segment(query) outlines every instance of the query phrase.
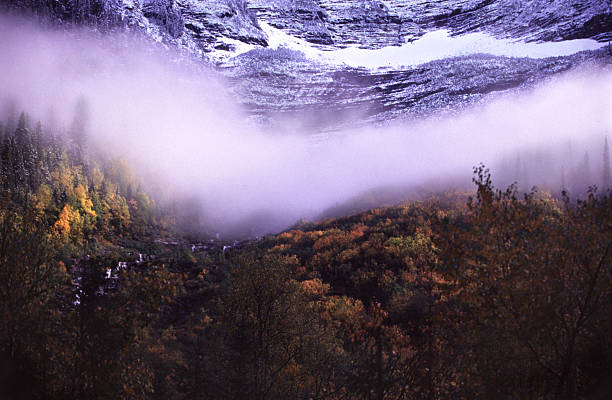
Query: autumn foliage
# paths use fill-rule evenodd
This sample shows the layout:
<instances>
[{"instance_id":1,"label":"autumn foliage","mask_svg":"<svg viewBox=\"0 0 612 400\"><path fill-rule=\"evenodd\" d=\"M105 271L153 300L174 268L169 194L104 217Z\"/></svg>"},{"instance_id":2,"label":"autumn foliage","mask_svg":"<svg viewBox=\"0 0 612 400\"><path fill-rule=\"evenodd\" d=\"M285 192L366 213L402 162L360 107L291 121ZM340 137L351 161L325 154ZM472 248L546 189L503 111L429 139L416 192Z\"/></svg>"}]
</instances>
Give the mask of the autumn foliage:
<instances>
[{"instance_id":1,"label":"autumn foliage","mask_svg":"<svg viewBox=\"0 0 612 400\"><path fill-rule=\"evenodd\" d=\"M489 172L482 166L474 170L475 192L432 195L429 199L299 226L285 232L230 248L207 240L200 251L182 236L162 237L172 220L140 186L126 161L88 155L83 140L44 134L40 128L31 130L24 115L14 129L4 129L1 152L0 247L0 392L1 398L100 399L600 399L612 397L612 196L592 190L582 201L537 191L520 194L513 185L504 191L494 187Z\"/></svg>"}]
</instances>

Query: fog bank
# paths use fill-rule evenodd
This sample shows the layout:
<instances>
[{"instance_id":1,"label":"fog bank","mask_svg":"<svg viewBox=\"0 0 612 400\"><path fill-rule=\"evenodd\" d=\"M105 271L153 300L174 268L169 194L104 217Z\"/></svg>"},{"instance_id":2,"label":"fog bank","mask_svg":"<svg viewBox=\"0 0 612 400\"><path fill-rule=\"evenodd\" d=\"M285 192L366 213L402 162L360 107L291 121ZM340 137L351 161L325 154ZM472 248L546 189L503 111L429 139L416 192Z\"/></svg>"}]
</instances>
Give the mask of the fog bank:
<instances>
[{"instance_id":1,"label":"fog bank","mask_svg":"<svg viewBox=\"0 0 612 400\"><path fill-rule=\"evenodd\" d=\"M0 20L0 100L16 99L18 106L44 122L51 119L59 126L69 125L76 102L85 97L91 110L90 133L92 146L103 146L130 159L133 164L155 177L177 197L196 197L201 202L207 221L220 231L251 217L264 230L282 229L300 218L313 218L325 209L373 187L389 185L411 185L442 177L469 178L472 166L480 162L495 166L505 157L513 157L524 149L563 147L568 142L580 148L596 147L607 133L612 137L612 70L589 66L559 76L523 93L496 97L486 104L453 116L338 133L322 139L296 129L289 132L268 132L248 124L242 112L225 93L222 78L191 63L172 61L179 56L149 46L125 34L102 35L85 31L50 31L2 16ZM559 151L531 180L555 180L560 165L576 163ZM600 159L597 151L591 159Z\"/></svg>"}]
</instances>

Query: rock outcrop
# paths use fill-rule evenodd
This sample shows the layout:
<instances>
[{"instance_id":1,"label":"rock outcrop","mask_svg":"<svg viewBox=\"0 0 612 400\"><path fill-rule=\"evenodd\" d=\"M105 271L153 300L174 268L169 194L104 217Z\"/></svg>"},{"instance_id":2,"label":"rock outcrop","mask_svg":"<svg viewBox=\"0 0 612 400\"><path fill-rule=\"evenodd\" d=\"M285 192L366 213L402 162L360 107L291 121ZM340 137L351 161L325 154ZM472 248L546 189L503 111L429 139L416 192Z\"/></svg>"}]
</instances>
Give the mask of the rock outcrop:
<instances>
[{"instance_id":1,"label":"rock outcrop","mask_svg":"<svg viewBox=\"0 0 612 400\"><path fill-rule=\"evenodd\" d=\"M246 0L179 0L177 6L183 16L186 34L202 44L202 48L206 50L226 45L222 39L227 38L245 43L267 47L266 36L261 30L255 13L248 9Z\"/></svg>"},{"instance_id":2,"label":"rock outcrop","mask_svg":"<svg viewBox=\"0 0 612 400\"><path fill-rule=\"evenodd\" d=\"M472 32L483 31L497 37L522 39L528 41L556 41L581 38L591 38L601 41L612 41L612 6L610 2L595 0L588 1L566 0L553 1L545 0L416 0L412 1L392 0L271 0L250 0L249 5L259 18L292 35L303 38L311 43L341 47L356 45L363 48L377 48L396 45L419 38L427 30L446 28L456 35Z\"/></svg>"},{"instance_id":3,"label":"rock outcrop","mask_svg":"<svg viewBox=\"0 0 612 400\"><path fill-rule=\"evenodd\" d=\"M332 30L328 29L329 23L329 16L325 10L320 6L316 0L249 0L249 8L255 12L258 18L269 23L273 27L280 29L293 36L303 38L312 43L322 45L334 45Z\"/></svg>"},{"instance_id":4,"label":"rock outcrop","mask_svg":"<svg viewBox=\"0 0 612 400\"><path fill-rule=\"evenodd\" d=\"M420 38L427 30L446 29L456 35L480 31L499 37L520 39L528 41L557 41L581 38L592 38L603 42L612 40L612 2L597 0L412 0L134 0L56 0L50 1L6 0L0 8L32 9L37 13L48 14L60 23L89 23L105 28L128 25L152 35L158 41L174 44L206 53L216 49L233 50L233 41L265 47L268 39L258 23L264 21L290 35L304 39L324 49L352 46L371 48L399 45Z\"/></svg>"}]
</instances>

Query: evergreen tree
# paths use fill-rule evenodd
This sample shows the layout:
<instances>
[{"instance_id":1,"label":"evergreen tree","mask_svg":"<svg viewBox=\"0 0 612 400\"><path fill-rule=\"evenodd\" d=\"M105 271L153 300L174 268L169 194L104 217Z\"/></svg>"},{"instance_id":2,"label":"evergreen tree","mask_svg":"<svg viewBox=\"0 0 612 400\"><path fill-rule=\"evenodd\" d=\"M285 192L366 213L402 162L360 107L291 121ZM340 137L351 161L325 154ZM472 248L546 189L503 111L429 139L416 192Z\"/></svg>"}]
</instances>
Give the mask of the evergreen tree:
<instances>
[{"instance_id":1,"label":"evergreen tree","mask_svg":"<svg viewBox=\"0 0 612 400\"><path fill-rule=\"evenodd\" d=\"M16 162L17 181L21 184L25 184L30 188L35 189L34 176L37 164L36 160L37 156L36 152L32 143L32 134L28 128L28 119L26 114L22 112L19 119L17 131L15 131L16 157L17 164Z\"/></svg>"},{"instance_id":2,"label":"evergreen tree","mask_svg":"<svg viewBox=\"0 0 612 400\"><path fill-rule=\"evenodd\" d=\"M12 166L12 137L7 135L3 141L2 148L2 152L0 158L0 172L1 180L4 190L8 190L11 186L10 180L11 176Z\"/></svg>"},{"instance_id":3,"label":"evergreen tree","mask_svg":"<svg viewBox=\"0 0 612 400\"><path fill-rule=\"evenodd\" d=\"M15 124L16 116L16 107L15 102L11 100L6 102L4 106L4 115L6 115L5 136L8 136L13 133L16 128L16 122Z\"/></svg>"},{"instance_id":4,"label":"evergreen tree","mask_svg":"<svg viewBox=\"0 0 612 400\"><path fill-rule=\"evenodd\" d=\"M591 174L590 164L590 160L588 152L585 152L583 158L575 168L570 178L570 193L574 193L576 195L580 194L584 194L587 190L589 186L593 184L593 180Z\"/></svg>"},{"instance_id":5,"label":"evergreen tree","mask_svg":"<svg viewBox=\"0 0 612 400\"><path fill-rule=\"evenodd\" d=\"M89 122L89 108L85 99L81 98L76 102L75 113L69 132L70 147L69 154L71 161L74 165L80 165L84 166L85 156L86 150L87 134Z\"/></svg>"},{"instance_id":6,"label":"evergreen tree","mask_svg":"<svg viewBox=\"0 0 612 400\"><path fill-rule=\"evenodd\" d=\"M565 169L563 165L562 164L561 175L561 184L560 191L562 192L567 190L566 186Z\"/></svg>"},{"instance_id":7,"label":"evergreen tree","mask_svg":"<svg viewBox=\"0 0 612 400\"><path fill-rule=\"evenodd\" d=\"M34 172L34 187L38 188L41 184L50 182L50 177L45 148L45 142L42 129L42 124L38 122L34 131L32 139L33 147L36 156L35 163L36 161Z\"/></svg>"},{"instance_id":8,"label":"evergreen tree","mask_svg":"<svg viewBox=\"0 0 612 400\"><path fill-rule=\"evenodd\" d=\"M608 143L607 136L605 138L603 156L603 167L602 186L602 190L606 190L610 188L611 173L610 160L610 156Z\"/></svg>"},{"instance_id":9,"label":"evergreen tree","mask_svg":"<svg viewBox=\"0 0 612 400\"><path fill-rule=\"evenodd\" d=\"M0 187L1 185L4 189L4 183L5 185L7 175L6 174L6 170L8 155L7 148L8 150L7 143L4 138L4 136L0 142Z\"/></svg>"},{"instance_id":10,"label":"evergreen tree","mask_svg":"<svg viewBox=\"0 0 612 400\"><path fill-rule=\"evenodd\" d=\"M583 183L584 183L588 186L592 184L591 170L590 167L590 158L588 152L585 152L585 153L582 165L582 172L581 174L583 179Z\"/></svg>"}]
</instances>

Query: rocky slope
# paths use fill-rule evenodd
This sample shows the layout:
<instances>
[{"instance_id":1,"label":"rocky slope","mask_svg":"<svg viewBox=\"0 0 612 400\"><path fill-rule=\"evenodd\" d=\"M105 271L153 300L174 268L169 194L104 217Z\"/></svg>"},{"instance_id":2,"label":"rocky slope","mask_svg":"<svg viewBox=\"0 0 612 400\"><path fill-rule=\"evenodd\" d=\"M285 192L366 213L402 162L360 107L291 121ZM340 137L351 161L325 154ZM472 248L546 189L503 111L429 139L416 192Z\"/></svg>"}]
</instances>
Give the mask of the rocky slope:
<instances>
[{"instance_id":1,"label":"rocky slope","mask_svg":"<svg viewBox=\"0 0 612 400\"><path fill-rule=\"evenodd\" d=\"M479 102L491 95L510 90L519 90L555 74L586 62L609 63L611 55L605 49L593 52L585 52L570 56L539 59L499 57L481 54L434 61L421 65L390 70L373 71L359 68L346 68L339 70L328 66L313 64L308 60L287 53L274 55L275 62L281 62L284 66L282 72L273 64L266 60L271 56L264 54L250 54L240 57L235 66L226 71L236 95L254 119L265 124L282 128L284 124L293 124L297 121L316 132L373 123L382 123L398 118L416 118L435 113L448 113Z\"/></svg>"},{"instance_id":2,"label":"rocky slope","mask_svg":"<svg viewBox=\"0 0 612 400\"><path fill-rule=\"evenodd\" d=\"M85 2L74 0L61 0L33 2L26 0L6 0L0 8L34 9L36 13L49 14L60 23L93 23L99 26L129 26L155 35L156 40L191 47L195 51L209 52L215 49L232 50L235 42L267 46L267 37L259 23L263 21L293 36L304 39L325 49L353 46L376 48L402 44L416 39L432 29L447 29L456 35L479 31L498 37L507 37L529 41L557 41L581 38L591 38L603 42L612 40L612 3L606 0L560 0L556 1L540 0L527 1L519 0L360 0L356 1L338 0L92 0Z\"/></svg>"},{"instance_id":3,"label":"rocky slope","mask_svg":"<svg viewBox=\"0 0 612 400\"><path fill-rule=\"evenodd\" d=\"M529 41L555 41L580 38L592 38L602 41L609 41L612 37L612 4L607 1L588 1L562 0L553 2L546 0L523 1L519 0L415 0L411 1L395 0L378 1L374 0L349 1L343 0L251 0L249 6L259 18L284 31L313 43L343 47L351 45L372 48L401 44L419 37L427 30L445 28L456 34L481 31L500 37L520 38Z\"/></svg>"},{"instance_id":4,"label":"rocky slope","mask_svg":"<svg viewBox=\"0 0 612 400\"><path fill-rule=\"evenodd\" d=\"M587 60L610 63L611 52L605 49L560 57L503 56L478 55L478 45L466 55L433 58L410 66L392 65L384 71L347 66L341 62L331 63L321 59L344 48L381 49L415 43L428 32L444 29L456 38L479 32L498 39L507 38L524 42L557 42L570 39L589 38L604 43L612 40L612 3L606 0L535 0L531 1L511 0L358 0L90 0L86 2L71 0L42 1L34 3L28 0L7 0L0 8L25 9L47 16L59 24L89 24L101 29L125 28L142 33L167 47L182 49L206 63L217 66L230 80L231 90L257 121L272 124L294 119L298 116L315 130L333 129L350 121L366 123L451 109L476 102L493 92L523 87L560 71L566 70ZM389 57L387 53L370 53L361 57ZM451 45L444 42L432 42L432 46Z\"/></svg>"}]
</instances>

